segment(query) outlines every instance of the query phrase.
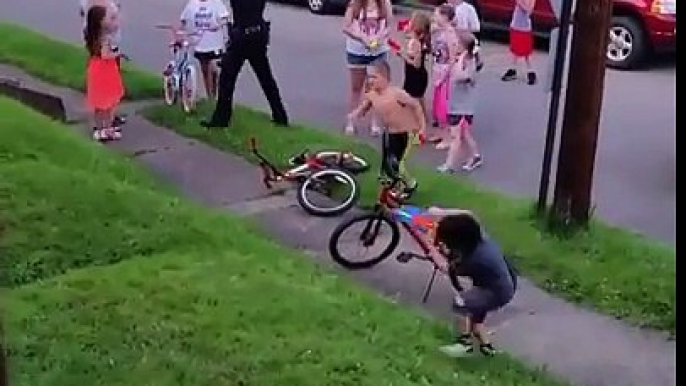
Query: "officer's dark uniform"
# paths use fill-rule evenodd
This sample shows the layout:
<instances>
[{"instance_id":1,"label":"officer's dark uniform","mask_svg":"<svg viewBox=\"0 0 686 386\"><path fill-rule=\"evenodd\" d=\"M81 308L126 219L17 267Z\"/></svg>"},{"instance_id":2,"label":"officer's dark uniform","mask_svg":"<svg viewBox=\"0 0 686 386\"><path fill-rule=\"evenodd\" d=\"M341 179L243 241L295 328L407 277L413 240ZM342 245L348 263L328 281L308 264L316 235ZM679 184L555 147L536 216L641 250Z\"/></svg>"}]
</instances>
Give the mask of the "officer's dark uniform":
<instances>
[{"instance_id":1,"label":"officer's dark uniform","mask_svg":"<svg viewBox=\"0 0 686 386\"><path fill-rule=\"evenodd\" d=\"M275 123L282 125L288 125L288 118L279 93L278 87L272 73L267 53L270 35L270 25L263 16L266 5L266 0L230 0L233 16L233 25L229 27L230 43L221 61L221 72L219 82L218 99L215 110L210 120L201 122L205 127L228 127L232 112L233 96L238 75L246 59L255 73L272 110L272 118Z\"/></svg>"}]
</instances>

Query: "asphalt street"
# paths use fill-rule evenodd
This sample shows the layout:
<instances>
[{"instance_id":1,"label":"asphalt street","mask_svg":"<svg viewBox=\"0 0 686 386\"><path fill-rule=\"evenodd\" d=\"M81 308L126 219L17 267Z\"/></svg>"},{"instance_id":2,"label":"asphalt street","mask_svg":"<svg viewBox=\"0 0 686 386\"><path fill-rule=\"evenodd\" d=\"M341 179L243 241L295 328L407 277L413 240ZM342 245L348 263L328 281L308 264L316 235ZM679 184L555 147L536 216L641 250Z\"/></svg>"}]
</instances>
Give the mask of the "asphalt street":
<instances>
[{"instance_id":1,"label":"asphalt street","mask_svg":"<svg viewBox=\"0 0 686 386\"><path fill-rule=\"evenodd\" d=\"M659 62L649 70L638 72L608 71L594 192L597 214L609 222L628 227L670 243L675 243L676 173L675 169L676 71L674 62ZM483 53L487 66L480 79L480 102L475 129L486 159L484 167L472 175L475 180L488 186L519 196L533 196L537 190L547 112L547 96L543 81L532 88L520 82L506 84L499 81L499 75L508 63L507 49L502 43L486 42ZM273 23L271 56L275 72L291 115L296 120L315 124L335 130L341 130L344 122L348 89L340 18L311 15L300 8L271 4L268 13ZM184 0L123 0L125 49L135 62L148 70L161 71L167 59L165 34L153 28L156 23L175 21L183 5ZM0 0L0 18L29 26L56 37L79 43L81 39L76 1L25 0L21 1ZM243 71L236 96L240 102L266 109L266 103L251 71ZM416 153L416 161L437 166L443 155L428 148ZM538 52L534 65L544 75L548 67L546 52ZM399 63L394 63L394 73L400 75Z\"/></svg>"}]
</instances>

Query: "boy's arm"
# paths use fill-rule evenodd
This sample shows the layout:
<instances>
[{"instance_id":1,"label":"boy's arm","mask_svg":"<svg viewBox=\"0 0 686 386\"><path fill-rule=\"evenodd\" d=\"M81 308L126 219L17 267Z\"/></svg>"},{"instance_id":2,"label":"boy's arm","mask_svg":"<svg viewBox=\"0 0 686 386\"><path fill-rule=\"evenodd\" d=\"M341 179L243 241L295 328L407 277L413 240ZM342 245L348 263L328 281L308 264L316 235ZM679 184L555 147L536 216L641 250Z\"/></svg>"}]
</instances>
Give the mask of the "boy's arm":
<instances>
[{"instance_id":1,"label":"boy's arm","mask_svg":"<svg viewBox=\"0 0 686 386\"><path fill-rule=\"evenodd\" d=\"M351 112L348 116L349 119L355 119L359 118L363 116L372 108L372 104L370 100L368 98L364 98L361 102L359 106Z\"/></svg>"},{"instance_id":2,"label":"boy's arm","mask_svg":"<svg viewBox=\"0 0 686 386\"><path fill-rule=\"evenodd\" d=\"M398 101L401 105L405 105L411 108L414 114L419 126L415 130L415 132L424 133L426 130L426 120L423 109L420 103L417 99L413 98L403 90L398 88L396 91L396 96Z\"/></svg>"}]
</instances>

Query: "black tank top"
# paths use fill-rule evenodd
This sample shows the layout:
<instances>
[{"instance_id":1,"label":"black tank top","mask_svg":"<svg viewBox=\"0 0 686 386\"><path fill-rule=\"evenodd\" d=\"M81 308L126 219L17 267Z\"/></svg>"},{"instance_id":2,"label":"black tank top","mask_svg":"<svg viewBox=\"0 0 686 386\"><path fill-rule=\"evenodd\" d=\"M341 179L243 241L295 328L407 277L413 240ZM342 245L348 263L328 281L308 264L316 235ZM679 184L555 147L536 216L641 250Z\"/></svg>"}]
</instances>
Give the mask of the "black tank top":
<instances>
[{"instance_id":1,"label":"black tank top","mask_svg":"<svg viewBox=\"0 0 686 386\"><path fill-rule=\"evenodd\" d=\"M422 98L428 86L428 73L426 69L426 58L429 51L424 47L421 52L420 67L416 67L405 60L405 66L404 68L405 76L403 89L411 96L415 98Z\"/></svg>"}]
</instances>

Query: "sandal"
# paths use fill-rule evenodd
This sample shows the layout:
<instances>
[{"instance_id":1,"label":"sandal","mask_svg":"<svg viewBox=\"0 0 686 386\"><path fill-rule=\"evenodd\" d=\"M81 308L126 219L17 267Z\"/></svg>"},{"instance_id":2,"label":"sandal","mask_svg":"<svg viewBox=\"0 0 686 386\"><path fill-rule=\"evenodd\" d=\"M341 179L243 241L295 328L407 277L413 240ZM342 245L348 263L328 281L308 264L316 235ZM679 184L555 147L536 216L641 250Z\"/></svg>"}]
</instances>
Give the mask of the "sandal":
<instances>
[{"instance_id":1,"label":"sandal","mask_svg":"<svg viewBox=\"0 0 686 386\"><path fill-rule=\"evenodd\" d=\"M121 136L121 131L117 130L117 128L109 127L111 128L98 129L93 131L93 139L97 141L104 142L112 140L116 140L121 139L122 135Z\"/></svg>"}]
</instances>

